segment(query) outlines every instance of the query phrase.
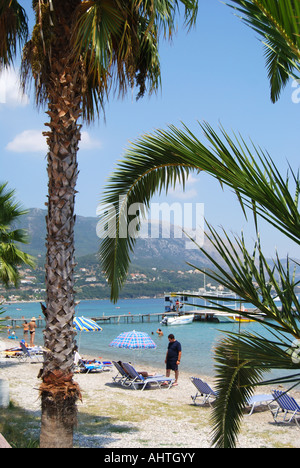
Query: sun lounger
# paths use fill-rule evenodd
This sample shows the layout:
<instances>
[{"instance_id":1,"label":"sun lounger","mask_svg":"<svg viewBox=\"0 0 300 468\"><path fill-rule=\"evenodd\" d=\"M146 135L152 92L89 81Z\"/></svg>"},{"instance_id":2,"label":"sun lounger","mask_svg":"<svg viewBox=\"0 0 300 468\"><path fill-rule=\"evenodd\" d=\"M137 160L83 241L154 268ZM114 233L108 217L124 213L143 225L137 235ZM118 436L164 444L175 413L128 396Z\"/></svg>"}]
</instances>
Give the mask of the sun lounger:
<instances>
[{"instance_id":1,"label":"sun lounger","mask_svg":"<svg viewBox=\"0 0 300 468\"><path fill-rule=\"evenodd\" d=\"M80 373L87 373L95 371L101 372L103 371L107 371L112 369L112 362L110 361L105 361L91 360L81 359L81 358L74 362L75 366L75 372Z\"/></svg>"},{"instance_id":2,"label":"sun lounger","mask_svg":"<svg viewBox=\"0 0 300 468\"><path fill-rule=\"evenodd\" d=\"M31 362L35 361L38 362L42 362L43 360L42 351L39 347L29 348L29 350L21 340L20 344L21 350L22 352L18 355L19 359L26 360L30 360Z\"/></svg>"},{"instance_id":3,"label":"sun lounger","mask_svg":"<svg viewBox=\"0 0 300 468\"><path fill-rule=\"evenodd\" d=\"M294 420L299 427L300 410L300 406L294 398L290 396L285 392L274 390L272 393L274 401L279 406L275 407L269 406L274 419L277 424L279 420L278 416L281 411L283 414L282 422L287 422L289 423Z\"/></svg>"},{"instance_id":4,"label":"sun lounger","mask_svg":"<svg viewBox=\"0 0 300 468\"><path fill-rule=\"evenodd\" d=\"M81 361L79 364L79 368L80 372L84 372L89 373L94 371L101 372L104 370L104 366L99 362L87 362Z\"/></svg>"},{"instance_id":5,"label":"sun lounger","mask_svg":"<svg viewBox=\"0 0 300 468\"><path fill-rule=\"evenodd\" d=\"M128 380L128 385L132 386L136 390L138 386L142 386L142 390L144 390L148 384L154 384L160 388L163 386L170 388L174 381L174 379L160 375L156 375L145 377L142 374L138 373L132 365L124 362L123 366L129 375L131 380Z\"/></svg>"},{"instance_id":6,"label":"sun lounger","mask_svg":"<svg viewBox=\"0 0 300 468\"><path fill-rule=\"evenodd\" d=\"M266 405L270 405L270 404L274 399L272 395L270 394L260 394L250 397L250 399L248 401L248 406L252 407L248 415L249 416L251 416L255 408L256 407L264 404Z\"/></svg>"},{"instance_id":7,"label":"sun lounger","mask_svg":"<svg viewBox=\"0 0 300 468\"><path fill-rule=\"evenodd\" d=\"M192 383L193 383L197 390L196 394L191 396L192 399L194 404L196 404L196 399L200 397L203 397L203 404L204 404L208 402L211 406L210 398L216 399L217 395L217 393L205 382L199 378L195 377L190 377Z\"/></svg>"},{"instance_id":8,"label":"sun lounger","mask_svg":"<svg viewBox=\"0 0 300 468\"><path fill-rule=\"evenodd\" d=\"M112 361L113 366L114 365L118 372L116 376L112 378L114 382L119 383L122 385L125 385L128 380L131 380L130 376L126 370L122 367L121 363L116 361Z\"/></svg>"},{"instance_id":9,"label":"sun lounger","mask_svg":"<svg viewBox=\"0 0 300 468\"><path fill-rule=\"evenodd\" d=\"M191 396L192 399L195 405L196 403L196 399L203 396L203 404L208 403L212 406L211 398L216 399L218 395L208 384L199 378L195 377L191 377L191 380L197 390L196 394ZM274 399L271 394L266 395L255 395L249 398L248 403L247 401L247 406L251 407L250 411L248 415L250 416L258 405L266 404L267 405L271 403Z\"/></svg>"},{"instance_id":10,"label":"sun lounger","mask_svg":"<svg viewBox=\"0 0 300 468\"><path fill-rule=\"evenodd\" d=\"M111 361L106 361L92 360L83 360L84 365L88 368L89 367L95 367L95 369L99 367L100 370L100 367L102 371L109 371L112 369L113 365Z\"/></svg>"},{"instance_id":11,"label":"sun lounger","mask_svg":"<svg viewBox=\"0 0 300 468\"><path fill-rule=\"evenodd\" d=\"M112 370L113 366L113 365L112 361L100 361L103 366L104 366L104 370Z\"/></svg>"}]
</instances>

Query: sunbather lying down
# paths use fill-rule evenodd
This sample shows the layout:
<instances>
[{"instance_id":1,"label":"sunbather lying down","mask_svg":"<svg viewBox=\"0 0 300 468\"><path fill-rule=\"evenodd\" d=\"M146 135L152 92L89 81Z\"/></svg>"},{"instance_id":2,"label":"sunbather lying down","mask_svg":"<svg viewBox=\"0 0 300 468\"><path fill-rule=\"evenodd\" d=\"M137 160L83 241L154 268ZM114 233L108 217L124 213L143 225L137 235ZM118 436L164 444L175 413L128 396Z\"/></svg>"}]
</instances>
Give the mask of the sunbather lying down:
<instances>
[{"instance_id":1,"label":"sunbather lying down","mask_svg":"<svg viewBox=\"0 0 300 468\"><path fill-rule=\"evenodd\" d=\"M156 374L150 374L146 371L137 371L138 373L144 377L152 377ZM127 371L124 367L122 361L117 361L118 363L127 374Z\"/></svg>"},{"instance_id":2,"label":"sunbather lying down","mask_svg":"<svg viewBox=\"0 0 300 468\"><path fill-rule=\"evenodd\" d=\"M76 346L74 350L74 362L75 366L77 366L81 364L86 365L97 364L108 367L112 367L112 362L110 361L105 361L94 359L86 359L82 358L78 351L78 347Z\"/></svg>"}]
</instances>

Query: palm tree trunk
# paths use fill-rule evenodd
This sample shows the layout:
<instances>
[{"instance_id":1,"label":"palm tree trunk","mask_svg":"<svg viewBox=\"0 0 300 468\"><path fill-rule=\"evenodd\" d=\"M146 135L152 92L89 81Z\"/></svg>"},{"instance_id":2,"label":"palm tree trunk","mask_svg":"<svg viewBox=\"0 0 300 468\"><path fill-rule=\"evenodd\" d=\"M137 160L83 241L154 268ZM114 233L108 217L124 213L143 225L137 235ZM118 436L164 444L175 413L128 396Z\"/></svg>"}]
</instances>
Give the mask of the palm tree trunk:
<instances>
[{"instance_id":1,"label":"palm tree trunk","mask_svg":"<svg viewBox=\"0 0 300 468\"><path fill-rule=\"evenodd\" d=\"M47 231L46 284L47 296L45 313L46 325L44 336L45 347L50 351L46 354L42 375L43 382L40 388L42 403L42 423L40 441L41 447L73 447L73 428L76 421L76 402L80 394L77 384L73 382L73 360L74 338L73 321L75 312L74 297L74 225L75 221L74 210L76 192L75 188L78 174L77 163L77 154L81 126L76 123L80 115L81 97L80 72L69 65L65 58L52 64L51 77L51 86L48 90L48 111L50 132L45 132L49 149L48 158L48 214L46 219Z\"/></svg>"}]
</instances>

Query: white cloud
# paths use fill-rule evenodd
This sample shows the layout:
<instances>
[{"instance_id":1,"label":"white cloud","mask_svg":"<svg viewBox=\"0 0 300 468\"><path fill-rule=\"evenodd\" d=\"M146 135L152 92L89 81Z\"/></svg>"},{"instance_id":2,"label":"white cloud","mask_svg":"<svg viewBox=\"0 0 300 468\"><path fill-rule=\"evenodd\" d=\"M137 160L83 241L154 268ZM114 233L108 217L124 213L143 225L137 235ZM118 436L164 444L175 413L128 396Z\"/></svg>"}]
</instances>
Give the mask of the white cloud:
<instances>
[{"instance_id":1,"label":"white cloud","mask_svg":"<svg viewBox=\"0 0 300 468\"><path fill-rule=\"evenodd\" d=\"M46 139L42 134L43 130L26 130L21 133L15 136L13 140L7 144L6 149L13 152L20 153L39 153L46 154L48 150L47 148ZM99 140L93 139L90 136L87 131L83 131L81 136L80 147L83 150L89 150L96 149L101 147L101 143Z\"/></svg>"},{"instance_id":2,"label":"white cloud","mask_svg":"<svg viewBox=\"0 0 300 468\"><path fill-rule=\"evenodd\" d=\"M169 190L169 195L180 200L185 200L194 199L197 195L197 191L193 186L198 182L197 178L192 175L190 175L187 180L186 183L185 187L185 191L183 191L182 186L182 184L177 184L174 189Z\"/></svg>"},{"instance_id":3,"label":"white cloud","mask_svg":"<svg viewBox=\"0 0 300 468\"><path fill-rule=\"evenodd\" d=\"M46 154L47 150L46 138L42 135L42 131L34 130L26 130L21 133L17 135L12 141L7 144L6 149L13 152L20 153L37 152Z\"/></svg>"},{"instance_id":4,"label":"white cloud","mask_svg":"<svg viewBox=\"0 0 300 468\"><path fill-rule=\"evenodd\" d=\"M79 144L81 150L90 150L97 149L101 148L102 145L100 140L95 139L91 138L87 131L82 131L81 136L81 140Z\"/></svg>"},{"instance_id":5,"label":"white cloud","mask_svg":"<svg viewBox=\"0 0 300 468\"><path fill-rule=\"evenodd\" d=\"M7 68L0 73L0 106L7 105L12 107L21 106L25 106L29 103L29 99L27 95L22 93L20 86L20 83L18 75L15 70L11 68Z\"/></svg>"}]
</instances>

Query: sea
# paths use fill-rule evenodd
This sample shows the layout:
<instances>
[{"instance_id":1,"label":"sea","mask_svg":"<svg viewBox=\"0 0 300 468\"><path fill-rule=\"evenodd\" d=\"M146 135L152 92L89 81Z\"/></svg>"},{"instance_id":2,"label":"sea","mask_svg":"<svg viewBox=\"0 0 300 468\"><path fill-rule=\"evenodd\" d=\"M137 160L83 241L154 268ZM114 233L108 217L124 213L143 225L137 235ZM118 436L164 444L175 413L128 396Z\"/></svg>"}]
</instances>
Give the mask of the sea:
<instances>
[{"instance_id":1,"label":"sea","mask_svg":"<svg viewBox=\"0 0 300 468\"><path fill-rule=\"evenodd\" d=\"M82 356L93 356L97 358L128 361L149 367L158 368L163 368L168 344L168 334L173 333L182 346L182 356L180 370L193 376L215 376L214 350L218 342L226 332L239 332L239 330L264 334L268 333L263 325L255 322L245 323L233 323L195 322L186 325L166 326L161 325L157 316L149 321L124 323L122 318L114 323L103 322L98 324L102 327L102 332L78 332L76 339L79 346L79 351ZM145 298L141 299L129 299L119 300L116 305L108 300L83 300L76 307L76 316L82 316L90 318L94 317L118 315L129 315L164 313L164 298L158 298L152 299ZM120 333L133 330L147 332L156 344L156 349L130 350L111 347L110 344ZM27 303L13 303L5 305L5 311L2 317L21 318L29 319L33 316L37 318L41 315L41 307L39 303L31 302ZM37 345L43 345L43 326L37 329L35 343ZM23 338L22 328L16 328L15 333L19 340ZM163 336L159 337L156 332L157 328L162 328Z\"/></svg>"}]
</instances>

